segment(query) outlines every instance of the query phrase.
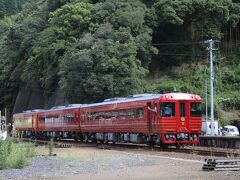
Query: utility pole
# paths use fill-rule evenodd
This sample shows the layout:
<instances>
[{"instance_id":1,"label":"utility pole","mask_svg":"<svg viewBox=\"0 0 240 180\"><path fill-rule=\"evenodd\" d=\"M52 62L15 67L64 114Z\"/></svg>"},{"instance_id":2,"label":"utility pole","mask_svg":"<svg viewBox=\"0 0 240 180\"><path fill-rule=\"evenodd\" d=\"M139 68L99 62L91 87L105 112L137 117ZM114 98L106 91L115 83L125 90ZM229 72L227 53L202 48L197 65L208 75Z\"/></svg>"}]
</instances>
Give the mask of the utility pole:
<instances>
[{"instance_id":1,"label":"utility pole","mask_svg":"<svg viewBox=\"0 0 240 180\"><path fill-rule=\"evenodd\" d=\"M210 93L211 109L211 135L214 136L214 92L213 88L214 84L214 79L213 62L213 50L217 50L213 48L214 44L214 40L211 39L204 42L207 43L209 45L207 49L209 51L210 57L210 90L211 88Z\"/></svg>"},{"instance_id":2,"label":"utility pole","mask_svg":"<svg viewBox=\"0 0 240 180\"><path fill-rule=\"evenodd\" d=\"M205 104L206 110L206 115L205 113L206 118L206 122L208 118L208 82L206 78L205 91L206 89L206 104L205 102L206 106Z\"/></svg>"},{"instance_id":3,"label":"utility pole","mask_svg":"<svg viewBox=\"0 0 240 180\"><path fill-rule=\"evenodd\" d=\"M0 111L0 133L2 129L2 120L1 109Z\"/></svg>"}]
</instances>

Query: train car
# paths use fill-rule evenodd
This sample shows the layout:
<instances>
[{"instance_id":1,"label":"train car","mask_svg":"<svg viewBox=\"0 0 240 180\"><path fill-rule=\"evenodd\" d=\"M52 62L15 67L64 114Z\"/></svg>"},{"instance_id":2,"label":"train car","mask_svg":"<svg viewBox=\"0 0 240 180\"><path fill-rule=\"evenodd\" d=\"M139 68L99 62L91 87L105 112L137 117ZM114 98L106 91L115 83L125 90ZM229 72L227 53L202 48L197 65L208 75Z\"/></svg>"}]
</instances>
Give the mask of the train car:
<instances>
[{"instance_id":1,"label":"train car","mask_svg":"<svg viewBox=\"0 0 240 180\"><path fill-rule=\"evenodd\" d=\"M37 123L38 115L37 111L33 111L29 110L27 111L22 112L24 113L18 113L13 115L13 120L14 128L16 132L16 134L23 136L29 137L33 134L31 133L37 130Z\"/></svg>"},{"instance_id":2,"label":"train car","mask_svg":"<svg viewBox=\"0 0 240 180\"><path fill-rule=\"evenodd\" d=\"M77 105L73 105L63 106L54 107L48 110L43 111L38 113L37 126L37 131L35 131L36 137L45 137L66 138L79 138L80 134L80 113L79 113L81 105Z\"/></svg>"},{"instance_id":3,"label":"train car","mask_svg":"<svg viewBox=\"0 0 240 180\"><path fill-rule=\"evenodd\" d=\"M85 140L108 142L108 141L115 142L121 142L144 143L162 145L175 145L178 147L188 143L195 143L199 142L199 136L201 132L201 107L201 99L198 95L182 93L170 93L168 94L146 94L130 96L126 98L118 98L108 99L101 103L99 103L82 106L81 110L81 131Z\"/></svg>"}]
</instances>

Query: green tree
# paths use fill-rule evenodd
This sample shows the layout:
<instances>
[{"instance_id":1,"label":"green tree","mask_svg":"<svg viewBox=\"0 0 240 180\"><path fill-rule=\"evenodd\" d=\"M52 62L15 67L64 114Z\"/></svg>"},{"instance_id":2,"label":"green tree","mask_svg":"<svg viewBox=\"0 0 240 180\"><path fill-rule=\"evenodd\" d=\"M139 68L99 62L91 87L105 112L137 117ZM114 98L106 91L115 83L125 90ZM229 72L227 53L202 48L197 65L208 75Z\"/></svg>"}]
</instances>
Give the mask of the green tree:
<instances>
[{"instance_id":1,"label":"green tree","mask_svg":"<svg viewBox=\"0 0 240 180\"><path fill-rule=\"evenodd\" d=\"M134 39L126 28L123 28L119 30L107 30L108 38L105 39L101 38L94 38L94 35L88 34L76 44L75 48L67 52L61 64L61 83L70 101L86 102L93 101L99 101L109 97L124 96L139 92L143 92L144 88L143 83L144 83L143 78L147 71L142 67L140 62L136 57L137 51L137 47L135 44Z\"/></svg>"}]
</instances>

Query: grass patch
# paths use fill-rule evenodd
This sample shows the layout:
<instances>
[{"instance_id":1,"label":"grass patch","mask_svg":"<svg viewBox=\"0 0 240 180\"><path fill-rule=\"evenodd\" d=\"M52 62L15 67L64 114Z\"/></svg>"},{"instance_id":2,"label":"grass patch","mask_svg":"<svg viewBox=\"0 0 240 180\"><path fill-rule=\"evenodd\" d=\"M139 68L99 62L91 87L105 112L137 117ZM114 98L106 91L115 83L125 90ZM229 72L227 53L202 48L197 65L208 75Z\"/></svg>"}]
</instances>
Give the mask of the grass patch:
<instances>
[{"instance_id":1,"label":"grass patch","mask_svg":"<svg viewBox=\"0 0 240 180\"><path fill-rule=\"evenodd\" d=\"M10 138L8 138L4 141L0 142L0 169L8 169L15 168L19 169L24 167L29 164L28 163L27 158L29 157L33 157L36 153L34 144L30 143L13 143L12 139Z\"/></svg>"}]
</instances>

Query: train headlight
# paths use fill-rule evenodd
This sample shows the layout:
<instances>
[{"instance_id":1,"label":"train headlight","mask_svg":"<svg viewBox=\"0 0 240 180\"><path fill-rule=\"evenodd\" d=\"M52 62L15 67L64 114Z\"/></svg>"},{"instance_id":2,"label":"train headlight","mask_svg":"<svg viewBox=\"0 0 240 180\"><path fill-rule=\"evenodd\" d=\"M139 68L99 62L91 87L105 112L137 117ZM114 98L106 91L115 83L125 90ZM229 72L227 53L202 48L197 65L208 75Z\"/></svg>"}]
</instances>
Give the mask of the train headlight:
<instances>
[{"instance_id":1,"label":"train headlight","mask_svg":"<svg viewBox=\"0 0 240 180\"><path fill-rule=\"evenodd\" d=\"M165 134L166 141L167 140L175 140L175 135L173 134Z\"/></svg>"},{"instance_id":2,"label":"train headlight","mask_svg":"<svg viewBox=\"0 0 240 180\"><path fill-rule=\"evenodd\" d=\"M166 135L166 139L169 139L169 135L167 133Z\"/></svg>"}]
</instances>

